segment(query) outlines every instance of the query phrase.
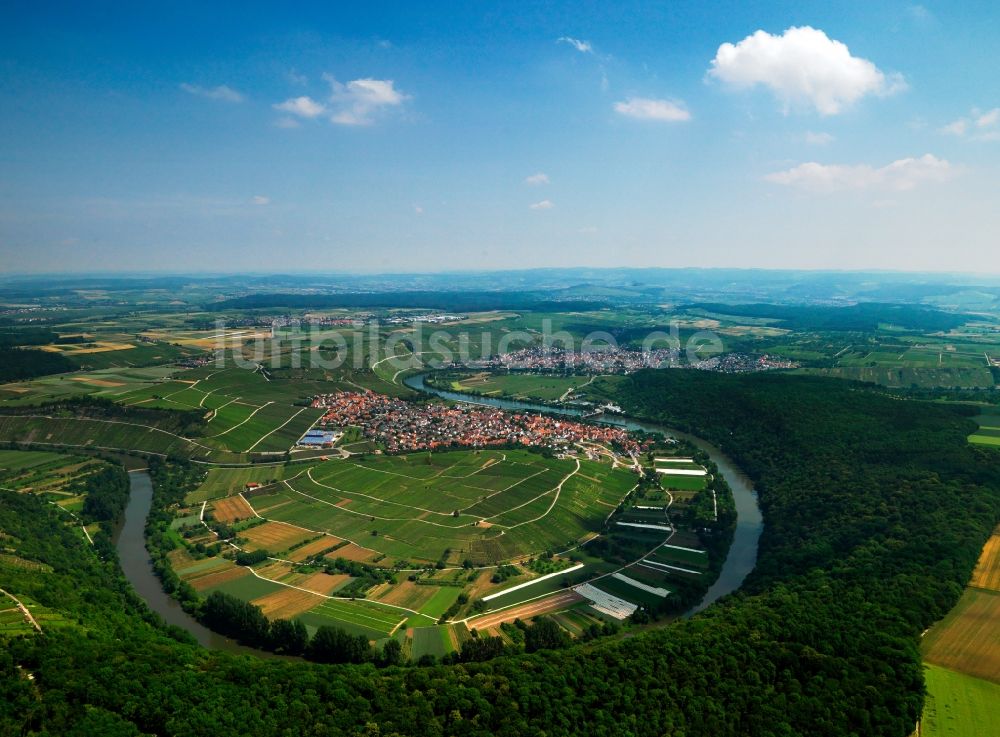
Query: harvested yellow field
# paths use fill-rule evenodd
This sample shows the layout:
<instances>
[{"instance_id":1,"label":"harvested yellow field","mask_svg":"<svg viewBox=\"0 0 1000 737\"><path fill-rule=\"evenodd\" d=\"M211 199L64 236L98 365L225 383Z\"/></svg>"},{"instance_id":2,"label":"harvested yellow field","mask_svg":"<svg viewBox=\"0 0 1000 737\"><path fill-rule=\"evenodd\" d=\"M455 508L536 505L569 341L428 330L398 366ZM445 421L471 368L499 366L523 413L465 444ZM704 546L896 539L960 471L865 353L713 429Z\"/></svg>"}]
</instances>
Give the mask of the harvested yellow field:
<instances>
[{"instance_id":1,"label":"harvested yellow field","mask_svg":"<svg viewBox=\"0 0 1000 737\"><path fill-rule=\"evenodd\" d=\"M135 346L129 343L120 343L101 341L97 341L91 344L75 345L55 345L41 346L40 348L49 352L53 352L62 353L66 355L79 355L133 349Z\"/></svg>"},{"instance_id":2,"label":"harvested yellow field","mask_svg":"<svg viewBox=\"0 0 1000 737\"><path fill-rule=\"evenodd\" d=\"M1000 528L999 526L984 547L970 582L970 586L1000 592Z\"/></svg>"}]
</instances>

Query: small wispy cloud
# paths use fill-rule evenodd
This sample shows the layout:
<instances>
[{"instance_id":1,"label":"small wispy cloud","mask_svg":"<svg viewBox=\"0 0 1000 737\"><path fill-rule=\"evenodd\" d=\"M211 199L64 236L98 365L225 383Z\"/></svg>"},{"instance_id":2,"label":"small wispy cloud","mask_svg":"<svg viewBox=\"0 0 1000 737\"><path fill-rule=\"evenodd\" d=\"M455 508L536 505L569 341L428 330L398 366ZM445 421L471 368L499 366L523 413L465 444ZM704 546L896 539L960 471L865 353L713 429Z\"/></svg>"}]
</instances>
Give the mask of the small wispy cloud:
<instances>
[{"instance_id":1,"label":"small wispy cloud","mask_svg":"<svg viewBox=\"0 0 1000 737\"><path fill-rule=\"evenodd\" d=\"M424 209L422 206L418 205L414 205L413 208L415 214L419 216L424 214Z\"/></svg>"},{"instance_id":2,"label":"small wispy cloud","mask_svg":"<svg viewBox=\"0 0 1000 737\"><path fill-rule=\"evenodd\" d=\"M241 102L246 98L243 94L225 85L221 85L209 88L187 83L183 83L179 85L180 89L192 95L209 99L233 103L237 103Z\"/></svg>"},{"instance_id":3,"label":"small wispy cloud","mask_svg":"<svg viewBox=\"0 0 1000 737\"><path fill-rule=\"evenodd\" d=\"M544 173L538 172L526 177L523 181L530 186L537 186L551 183L550 182L549 177Z\"/></svg>"},{"instance_id":4,"label":"small wispy cloud","mask_svg":"<svg viewBox=\"0 0 1000 737\"><path fill-rule=\"evenodd\" d=\"M967 137L971 140L991 141L1000 140L1000 108L994 108L987 111L983 111L977 108L973 108L969 115L952 121L939 129L939 133L960 137Z\"/></svg>"},{"instance_id":5,"label":"small wispy cloud","mask_svg":"<svg viewBox=\"0 0 1000 737\"><path fill-rule=\"evenodd\" d=\"M907 9L907 13L911 19L919 23L924 24L930 23L934 21L935 17L931 11L923 5L919 4L912 4Z\"/></svg>"},{"instance_id":6,"label":"small wispy cloud","mask_svg":"<svg viewBox=\"0 0 1000 737\"><path fill-rule=\"evenodd\" d=\"M593 45L588 41L576 39L568 36L564 36L557 39L556 43L565 43L570 45L579 52L584 53L593 53Z\"/></svg>"},{"instance_id":7,"label":"small wispy cloud","mask_svg":"<svg viewBox=\"0 0 1000 737\"><path fill-rule=\"evenodd\" d=\"M809 131L804 134L804 141L811 145L827 145L834 141L835 137L831 134L826 132L815 132Z\"/></svg>"},{"instance_id":8,"label":"small wispy cloud","mask_svg":"<svg viewBox=\"0 0 1000 737\"><path fill-rule=\"evenodd\" d=\"M637 119L670 122L679 122L691 120L691 113L684 108L682 103L667 100L638 97L631 97L614 104L614 109L618 114Z\"/></svg>"},{"instance_id":9,"label":"small wispy cloud","mask_svg":"<svg viewBox=\"0 0 1000 737\"><path fill-rule=\"evenodd\" d=\"M330 100L336 109L330 119L333 123L341 125L363 126L372 124L377 116L385 110L401 106L410 96L397 89L393 80L383 80L368 78L354 80L343 84L328 74L323 76L331 86L332 93Z\"/></svg>"},{"instance_id":10,"label":"small wispy cloud","mask_svg":"<svg viewBox=\"0 0 1000 737\"><path fill-rule=\"evenodd\" d=\"M326 112L326 108L322 103L318 102L307 96L300 96L295 98L291 98L281 103L274 104L273 108L280 111L303 118L310 119L318 117Z\"/></svg>"},{"instance_id":11,"label":"small wispy cloud","mask_svg":"<svg viewBox=\"0 0 1000 737\"><path fill-rule=\"evenodd\" d=\"M251 200L254 205L261 206L265 206L270 204L270 198L266 196L260 195L254 195Z\"/></svg>"},{"instance_id":12,"label":"small wispy cloud","mask_svg":"<svg viewBox=\"0 0 1000 737\"><path fill-rule=\"evenodd\" d=\"M547 199L531 204L530 203L529 208L536 211L549 210L555 207L554 203Z\"/></svg>"}]
</instances>

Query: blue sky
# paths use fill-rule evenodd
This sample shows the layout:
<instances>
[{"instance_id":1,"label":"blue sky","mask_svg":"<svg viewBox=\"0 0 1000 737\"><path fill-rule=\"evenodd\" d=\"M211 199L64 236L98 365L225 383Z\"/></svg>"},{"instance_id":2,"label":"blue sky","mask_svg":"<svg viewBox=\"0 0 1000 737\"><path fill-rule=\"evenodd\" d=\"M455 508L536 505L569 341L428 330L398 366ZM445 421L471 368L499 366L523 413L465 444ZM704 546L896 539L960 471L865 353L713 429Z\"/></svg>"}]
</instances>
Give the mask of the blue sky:
<instances>
[{"instance_id":1,"label":"blue sky","mask_svg":"<svg viewBox=\"0 0 1000 737\"><path fill-rule=\"evenodd\" d=\"M177 4L11 3L0 31L0 271L13 272L85 270L254 271L395 271L574 266L705 266L893 269L1000 272L1000 85L994 52L1000 45L1000 11L993 2L913 3L444 3L211 4Z\"/></svg>"}]
</instances>

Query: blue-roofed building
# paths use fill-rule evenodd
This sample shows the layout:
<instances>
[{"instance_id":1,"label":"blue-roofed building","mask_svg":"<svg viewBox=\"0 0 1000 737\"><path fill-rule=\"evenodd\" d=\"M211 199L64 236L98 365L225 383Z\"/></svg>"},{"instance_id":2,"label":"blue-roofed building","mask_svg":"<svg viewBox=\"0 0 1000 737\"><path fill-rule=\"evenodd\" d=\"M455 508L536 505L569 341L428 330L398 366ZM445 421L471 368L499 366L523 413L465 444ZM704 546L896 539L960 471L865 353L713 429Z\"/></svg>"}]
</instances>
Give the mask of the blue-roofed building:
<instances>
[{"instance_id":1,"label":"blue-roofed building","mask_svg":"<svg viewBox=\"0 0 1000 737\"><path fill-rule=\"evenodd\" d=\"M340 433L326 430L311 429L304 434L299 440L297 444L301 446L314 447L330 447L340 438Z\"/></svg>"}]
</instances>

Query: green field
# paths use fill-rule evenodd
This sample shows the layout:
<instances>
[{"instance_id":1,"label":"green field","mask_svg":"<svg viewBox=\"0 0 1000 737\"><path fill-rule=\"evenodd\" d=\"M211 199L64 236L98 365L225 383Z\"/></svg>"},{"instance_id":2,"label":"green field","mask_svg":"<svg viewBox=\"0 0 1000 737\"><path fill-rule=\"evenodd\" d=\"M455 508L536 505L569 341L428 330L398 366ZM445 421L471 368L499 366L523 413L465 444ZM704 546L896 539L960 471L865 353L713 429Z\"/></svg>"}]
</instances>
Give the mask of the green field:
<instances>
[{"instance_id":1,"label":"green field","mask_svg":"<svg viewBox=\"0 0 1000 737\"><path fill-rule=\"evenodd\" d=\"M453 650L448 627L418 627L413 630L411 649L411 659L416 660L425 655L432 655L439 658Z\"/></svg>"},{"instance_id":2,"label":"green field","mask_svg":"<svg viewBox=\"0 0 1000 737\"><path fill-rule=\"evenodd\" d=\"M522 373L500 374L477 373L460 380L452 381L452 389L461 392L473 392L488 396L507 396L515 398L534 399L553 401L565 396L570 389L576 390L585 384L591 383L591 376L561 376Z\"/></svg>"},{"instance_id":3,"label":"green field","mask_svg":"<svg viewBox=\"0 0 1000 737\"><path fill-rule=\"evenodd\" d=\"M241 599L248 600L259 598L286 588L277 583L259 578L251 574L229 581L217 586L207 588L204 592L205 596L214 591L219 591Z\"/></svg>"},{"instance_id":4,"label":"green field","mask_svg":"<svg viewBox=\"0 0 1000 737\"><path fill-rule=\"evenodd\" d=\"M436 618L440 618L456 600L463 589L457 586L440 586L434 594L420 609L420 613Z\"/></svg>"},{"instance_id":5,"label":"green field","mask_svg":"<svg viewBox=\"0 0 1000 737\"><path fill-rule=\"evenodd\" d=\"M662 488L666 490L691 491L699 491L707 486L708 476L677 476L661 474L660 479Z\"/></svg>"},{"instance_id":6,"label":"green field","mask_svg":"<svg viewBox=\"0 0 1000 737\"><path fill-rule=\"evenodd\" d=\"M925 676L927 692L919 733L923 737L982 737L994 733L1000 714L1000 685L933 665L925 665Z\"/></svg>"},{"instance_id":7,"label":"green field","mask_svg":"<svg viewBox=\"0 0 1000 737\"><path fill-rule=\"evenodd\" d=\"M242 492L247 484L252 482L266 485L300 473L307 467L297 464L293 466L275 465L248 467L213 467L208 470L204 481L196 490L187 495L185 501L191 504Z\"/></svg>"},{"instance_id":8,"label":"green field","mask_svg":"<svg viewBox=\"0 0 1000 737\"><path fill-rule=\"evenodd\" d=\"M976 419L979 425L979 430L972 434L969 438L970 442L983 445L994 446L1000 446L1000 415L994 410L984 410Z\"/></svg>"}]
</instances>

